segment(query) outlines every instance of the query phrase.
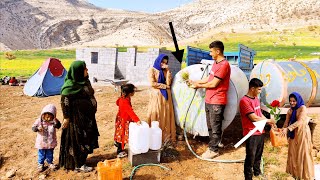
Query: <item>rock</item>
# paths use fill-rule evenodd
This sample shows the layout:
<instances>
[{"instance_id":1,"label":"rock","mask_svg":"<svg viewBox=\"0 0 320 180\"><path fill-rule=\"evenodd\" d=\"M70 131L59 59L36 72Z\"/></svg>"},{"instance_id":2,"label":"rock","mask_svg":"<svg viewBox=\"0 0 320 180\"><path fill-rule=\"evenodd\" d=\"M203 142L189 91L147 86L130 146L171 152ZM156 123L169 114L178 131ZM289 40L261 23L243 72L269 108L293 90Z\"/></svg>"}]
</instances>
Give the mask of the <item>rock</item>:
<instances>
[{"instance_id":1,"label":"rock","mask_svg":"<svg viewBox=\"0 0 320 180\"><path fill-rule=\"evenodd\" d=\"M320 158L320 152L317 152L316 157Z\"/></svg>"},{"instance_id":2,"label":"rock","mask_svg":"<svg viewBox=\"0 0 320 180\"><path fill-rule=\"evenodd\" d=\"M187 175L186 180L193 180L197 178L193 175L189 176L188 177Z\"/></svg>"},{"instance_id":3,"label":"rock","mask_svg":"<svg viewBox=\"0 0 320 180\"><path fill-rule=\"evenodd\" d=\"M41 174L39 177L39 180L43 180L47 177L46 176L45 174Z\"/></svg>"},{"instance_id":4,"label":"rock","mask_svg":"<svg viewBox=\"0 0 320 180\"><path fill-rule=\"evenodd\" d=\"M87 178L88 177L90 177L90 173L85 173L83 176Z\"/></svg>"},{"instance_id":5,"label":"rock","mask_svg":"<svg viewBox=\"0 0 320 180\"><path fill-rule=\"evenodd\" d=\"M16 170L14 169L9 170L6 174L6 178L11 178L15 176L16 172Z\"/></svg>"}]
</instances>

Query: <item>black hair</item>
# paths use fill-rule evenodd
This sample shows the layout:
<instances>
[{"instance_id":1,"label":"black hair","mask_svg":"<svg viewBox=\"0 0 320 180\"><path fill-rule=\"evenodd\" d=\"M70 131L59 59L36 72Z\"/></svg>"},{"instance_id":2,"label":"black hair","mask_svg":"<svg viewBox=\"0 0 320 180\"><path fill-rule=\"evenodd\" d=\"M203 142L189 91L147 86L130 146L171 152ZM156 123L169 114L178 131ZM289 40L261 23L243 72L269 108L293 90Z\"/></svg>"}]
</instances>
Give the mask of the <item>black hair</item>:
<instances>
[{"instance_id":1,"label":"black hair","mask_svg":"<svg viewBox=\"0 0 320 180\"><path fill-rule=\"evenodd\" d=\"M224 46L223 42L219 41L213 41L209 46L209 48L216 48L220 50L222 54L224 51Z\"/></svg>"},{"instance_id":2,"label":"black hair","mask_svg":"<svg viewBox=\"0 0 320 180\"><path fill-rule=\"evenodd\" d=\"M121 86L121 96L127 97L129 94L135 92L136 88L134 85L129 83L130 84L125 84Z\"/></svg>"},{"instance_id":3,"label":"black hair","mask_svg":"<svg viewBox=\"0 0 320 180\"><path fill-rule=\"evenodd\" d=\"M259 87L263 87L263 83L260 79L256 78L252 78L249 83L249 89L253 87L255 88Z\"/></svg>"},{"instance_id":4,"label":"black hair","mask_svg":"<svg viewBox=\"0 0 320 180\"><path fill-rule=\"evenodd\" d=\"M162 60L165 59L169 60L169 58L166 54L162 59Z\"/></svg>"},{"instance_id":5,"label":"black hair","mask_svg":"<svg viewBox=\"0 0 320 180\"><path fill-rule=\"evenodd\" d=\"M52 115L54 118L54 114L50 112L46 112L42 113L42 115L47 114Z\"/></svg>"},{"instance_id":6,"label":"black hair","mask_svg":"<svg viewBox=\"0 0 320 180\"><path fill-rule=\"evenodd\" d=\"M290 98L294 98L297 102L297 98L294 94L290 94L289 96L289 100Z\"/></svg>"}]
</instances>

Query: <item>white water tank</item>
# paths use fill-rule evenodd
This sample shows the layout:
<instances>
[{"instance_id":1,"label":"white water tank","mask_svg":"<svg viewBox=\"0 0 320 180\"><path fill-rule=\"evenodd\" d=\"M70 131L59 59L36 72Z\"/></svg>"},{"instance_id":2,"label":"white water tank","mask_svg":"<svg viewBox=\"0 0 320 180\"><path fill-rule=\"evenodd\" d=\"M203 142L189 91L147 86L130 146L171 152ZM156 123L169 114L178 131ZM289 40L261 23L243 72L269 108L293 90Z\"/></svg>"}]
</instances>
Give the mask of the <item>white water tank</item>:
<instances>
[{"instance_id":1,"label":"white water tank","mask_svg":"<svg viewBox=\"0 0 320 180\"><path fill-rule=\"evenodd\" d=\"M313 106L320 107L320 88L319 84L320 80L320 60L308 61L282 61L266 60L256 65L252 71L250 78L258 78L262 80L264 84L262 91L260 95L262 103L265 104L270 103L274 100L279 100L281 107L289 104L289 95L293 92L298 92L302 97L307 106Z\"/></svg>"},{"instance_id":2,"label":"white water tank","mask_svg":"<svg viewBox=\"0 0 320 180\"><path fill-rule=\"evenodd\" d=\"M139 154L148 152L149 148L150 136L150 130L149 126L145 121L141 121L141 125L139 125L136 123L131 122L129 125L129 147L131 151L135 154Z\"/></svg>"},{"instance_id":3,"label":"white water tank","mask_svg":"<svg viewBox=\"0 0 320 180\"><path fill-rule=\"evenodd\" d=\"M201 88L197 90L193 102L192 98L195 92L195 89L188 87L186 83L182 80L181 73L185 71L189 73L189 79L194 80L199 80L204 77L208 76L212 66L210 64L206 69L206 65L202 64L196 64L187 67L178 72L175 76L172 86L172 93L175 115L175 119L178 126L183 127L185 119L186 119L185 127L187 132L195 135L204 136L208 136L208 130L206 118L205 107L205 89ZM231 65L231 74L228 93L228 102L225 108L224 115L224 119L222 125L222 130L228 127L233 120L235 116L238 111L240 99L247 93L249 84L247 78L245 74L242 70L235 66ZM191 101L192 103L187 116L186 118L187 111Z\"/></svg>"},{"instance_id":4,"label":"white water tank","mask_svg":"<svg viewBox=\"0 0 320 180\"><path fill-rule=\"evenodd\" d=\"M157 121L153 121L151 122L150 135L150 149L153 150L159 150L161 148L162 142L162 131L159 127L159 122Z\"/></svg>"}]
</instances>

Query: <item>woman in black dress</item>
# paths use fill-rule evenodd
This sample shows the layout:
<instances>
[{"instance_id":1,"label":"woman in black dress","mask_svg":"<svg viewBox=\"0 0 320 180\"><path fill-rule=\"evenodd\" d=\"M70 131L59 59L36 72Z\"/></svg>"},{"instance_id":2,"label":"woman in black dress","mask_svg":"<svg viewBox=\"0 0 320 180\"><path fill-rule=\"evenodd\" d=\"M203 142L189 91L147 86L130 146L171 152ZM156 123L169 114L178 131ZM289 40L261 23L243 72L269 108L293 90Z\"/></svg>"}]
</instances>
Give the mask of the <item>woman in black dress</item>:
<instances>
[{"instance_id":1,"label":"woman in black dress","mask_svg":"<svg viewBox=\"0 0 320 180\"><path fill-rule=\"evenodd\" d=\"M84 61L74 61L70 67L61 91L61 105L64 119L62 125L61 143L60 147L59 166L69 170L81 171L86 172L92 171L93 168L85 165L88 154L93 153L93 149L98 148L98 138L99 134L96 122L95 115L97 108L97 102L94 96L94 91L88 78L88 70Z\"/></svg>"}]
</instances>

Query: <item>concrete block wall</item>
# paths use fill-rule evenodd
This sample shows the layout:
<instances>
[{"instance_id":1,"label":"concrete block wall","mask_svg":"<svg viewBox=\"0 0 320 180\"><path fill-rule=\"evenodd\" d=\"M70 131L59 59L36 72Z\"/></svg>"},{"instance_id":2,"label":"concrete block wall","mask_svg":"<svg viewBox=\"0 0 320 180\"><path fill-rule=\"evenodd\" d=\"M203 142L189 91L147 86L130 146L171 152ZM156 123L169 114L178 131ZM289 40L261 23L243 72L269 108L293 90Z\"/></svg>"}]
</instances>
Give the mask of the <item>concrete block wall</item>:
<instances>
[{"instance_id":1,"label":"concrete block wall","mask_svg":"<svg viewBox=\"0 0 320 180\"><path fill-rule=\"evenodd\" d=\"M170 51L162 49L156 48L151 48L146 52L137 52L136 48L128 48L126 52L117 52L117 48L85 48L83 49L77 49L76 54L76 58L80 60L84 60L86 62L90 77L90 81L94 77L101 80L106 79L118 79L123 78L128 80L132 83L136 85L150 85L148 79L148 72L149 68L153 67L154 62L157 57L161 53L168 55L169 59L169 66L174 76L181 68L181 64L176 59ZM92 64L91 62L91 52L98 52L98 64Z\"/></svg>"},{"instance_id":2,"label":"concrete block wall","mask_svg":"<svg viewBox=\"0 0 320 180\"><path fill-rule=\"evenodd\" d=\"M128 76L126 76L127 70L127 66L128 66L132 64L132 67L135 60L136 52L136 48L127 48L127 52L118 52L118 54L116 64L117 64L115 77L117 80L117 77L121 77L121 75L124 79ZM119 70L119 72L117 72L117 67ZM118 73L120 74L117 74Z\"/></svg>"},{"instance_id":3,"label":"concrete block wall","mask_svg":"<svg viewBox=\"0 0 320 180\"><path fill-rule=\"evenodd\" d=\"M149 85L148 76L148 72L149 68L153 66L154 62L154 60L158 57L159 53L159 49L157 48L149 48L147 52L139 53L137 53L136 57L136 61L134 65L134 63L130 63L127 67L127 78L128 80L136 85Z\"/></svg>"},{"instance_id":4,"label":"concrete block wall","mask_svg":"<svg viewBox=\"0 0 320 180\"><path fill-rule=\"evenodd\" d=\"M150 85L148 79L148 72L149 68L153 67L154 62L158 55L162 53L168 55L169 59L169 64L168 64L173 74L173 76L181 70L181 65L179 61L177 61L173 54L172 55L171 51L157 48L149 48L147 52L143 53L137 53L136 60L136 66L127 66L127 78L125 79L131 80L129 81L138 85Z\"/></svg>"},{"instance_id":5,"label":"concrete block wall","mask_svg":"<svg viewBox=\"0 0 320 180\"><path fill-rule=\"evenodd\" d=\"M168 55L169 58L168 63L170 69L172 73L173 77L181 70L181 64L175 57L171 52L171 51L163 49L160 49L160 54L164 54Z\"/></svg>"},{"instance_id":6,"label":"concrete block wall","mask_svg":"<svg viewBox=\"0 0 320 180\"><path fill-rule=\"evenodd\" d=\"M114 79L115 73L115 67L117 56L117 49L115 48L85 48L83 49L77 49L76 52L76 59L79 60L84 60L86 63L88 70L89 76L92 83L93 76L94 77L101 80L106 79ZM93 52L97 52L98 54L98 63L96 64L91 63L91 53Z\"/></svg>"}]
</instances>

